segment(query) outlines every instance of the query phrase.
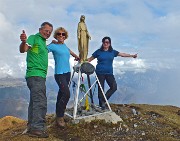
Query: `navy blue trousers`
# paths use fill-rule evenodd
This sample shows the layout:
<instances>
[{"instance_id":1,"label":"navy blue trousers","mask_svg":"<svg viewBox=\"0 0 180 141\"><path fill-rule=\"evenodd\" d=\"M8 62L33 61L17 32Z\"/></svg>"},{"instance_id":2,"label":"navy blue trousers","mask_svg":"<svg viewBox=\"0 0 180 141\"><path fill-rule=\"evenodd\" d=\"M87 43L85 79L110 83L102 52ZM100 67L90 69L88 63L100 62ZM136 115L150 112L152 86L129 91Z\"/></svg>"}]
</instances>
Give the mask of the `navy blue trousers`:
<instances>
[{"instance_id":1,"label":"navy blue trousers","mask_svg":"<svg viewBox=\"0 0 180 141\"><path fill-rule=\"evenodd\" d=\"M55 74L55 79L59 87L58 96L57 94L56 110L56 116L59 117L63 117L64 115L65 110L70 97L70 91L68 86L70 79L71 74L69 71L68 73L60 74Z\"/></svg>"},{"instance_id":2,"label":"navy blue trousers","mask_svg":"<svg viewBox=\"0 0 180 141\"><path fill-rule=\"evenodd\" d=\"M107 99L108 100L117 89L117 84L116 82L113 74L97 74L97 76L99 80L103 90L104 92L104 87L105 81L106 81L109 87L110 87L105 94L105 95ZM103 104L104 106L105 100L103 96L102 92L99 86L98 87L98 95L99 101L99 105L101 108Z\"/></svg>"}]
</instances>

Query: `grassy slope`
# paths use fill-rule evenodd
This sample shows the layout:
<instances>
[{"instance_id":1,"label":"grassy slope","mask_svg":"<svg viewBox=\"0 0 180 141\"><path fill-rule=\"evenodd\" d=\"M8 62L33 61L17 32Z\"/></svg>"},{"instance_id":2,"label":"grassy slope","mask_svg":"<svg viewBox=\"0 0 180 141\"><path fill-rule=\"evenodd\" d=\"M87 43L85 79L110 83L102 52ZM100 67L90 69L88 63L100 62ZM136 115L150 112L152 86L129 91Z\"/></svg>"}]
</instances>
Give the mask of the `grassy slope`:
<instances>
[{"instance_id":1,"label":"grassy slope","mask_svg":"<svg viewBox=\"0 0 180 141\"><path fill-rule=\"evenodd\" d=\"M4 130L0 132L1 136L0 135L0 140L4 141L8 140L13 141L34 141L38 140L42 141L55 141L53 140L60 141L64 140L71 141L107 141L111 140L132 141L141 141L139 140L146 141L180 141L180 115L177 114L180 108L172 106L149 105L141 104L120 105L116 105L112 104L111 106L114 112L119 115L123 120L123 122L114 125L109 123L105 123L104 121L94 121L90 123L85 123L73 124L70 119L66 118L67 122L67 126L65 129L61 129L52 124L54 120L53 115L50 115L47 117L48 125L52 125L48 129L50 136L48 139L43 139L31 138L26 135L21 135L22 131L26 128L26 122L16 125L12 128ZM132 109L136 109L137 115L133 115Z\"/></svg>"}]
</instances>

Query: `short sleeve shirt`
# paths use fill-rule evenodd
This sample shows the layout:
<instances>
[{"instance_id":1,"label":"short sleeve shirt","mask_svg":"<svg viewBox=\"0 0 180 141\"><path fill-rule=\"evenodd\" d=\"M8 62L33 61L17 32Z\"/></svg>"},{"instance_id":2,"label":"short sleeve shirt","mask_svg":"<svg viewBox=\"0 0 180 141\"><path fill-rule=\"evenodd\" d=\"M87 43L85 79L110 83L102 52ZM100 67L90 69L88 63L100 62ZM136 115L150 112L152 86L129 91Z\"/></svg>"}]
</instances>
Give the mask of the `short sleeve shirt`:
<instances>
[{"instance_id":1,"label":"short sleeve shirt","mask_svg":"<svg viewBox=\"0 0 180 141\"><path fill-rule=\"evenodd\" d=\"M97 61L96 72L98 74L113 74L113 61L115 56L116 58L119 53L118 51L114 50L110 51L106 51L99 49L97 50L91 55L95 58L97 58L98 62Z\"/></svg>"},{"instance_id":2,"label":"short sleeve shirt","mask_svg":"<svg viewBox=\"0 0 180 141\"><path fill-rule=\"evenodd\" d=\"M48 65L48 52L46 44L46 39L39 33L38 33L34 35L30 35L27 40L27 45L31 47L30 48L27 52L27 56L26 61L27 63L26 78L28 77L35 76L39 76L45 78L46 78Z\"/></svg>"},{"instance_id":3,"label":"short sleeve shirt","mask_svg":"<svg viewBox=\"0 0 180 141\"><path fill-rule=\"evenodd\" d=\"M70 49L65 45L67 44L55 44L51 43L53 44L48 45L48 51L51 52L52 52L55 62L55 74L61 74L65 73L70 72L70 65L69 61L70 57Z\"/></svg>"}]
</instances>

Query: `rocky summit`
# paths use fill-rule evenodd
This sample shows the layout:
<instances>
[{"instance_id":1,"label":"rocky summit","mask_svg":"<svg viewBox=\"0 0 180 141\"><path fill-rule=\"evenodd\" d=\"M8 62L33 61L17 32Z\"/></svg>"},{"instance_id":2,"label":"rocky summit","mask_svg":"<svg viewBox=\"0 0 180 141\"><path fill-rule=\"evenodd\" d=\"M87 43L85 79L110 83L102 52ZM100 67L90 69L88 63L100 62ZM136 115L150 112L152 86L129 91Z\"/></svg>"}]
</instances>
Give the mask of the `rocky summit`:
<instances>
[{"instance_id":1,"label":"rocky summit","mask_svg":"<svg viewBox=\"0 0 180 141\"><path fill-rule=\"evenodd\" d=\"M69 117L65 117L66 127L62 129L57 127L54 121L55 119L55 115L47 115L47 123L49 135L49 138L45 139L41 139L30 137L26 134L23 134L26 128L27 121L23 121L17 118L11 117L5 117L0 119L0 127L2 127L0 131L1 136L0 137L0 141L38 141L36 140L43 141L103 141L180 141L180 113L179 115L180 108L173 106L150 105L140 104L123 104L119 105L115 104L111 104L111 107L114 112L121 117L123 121L121 121L115 124L107 122L104 120L94 120L90 122L83 122L74 123Z\"/></svg>"}]
</instances>

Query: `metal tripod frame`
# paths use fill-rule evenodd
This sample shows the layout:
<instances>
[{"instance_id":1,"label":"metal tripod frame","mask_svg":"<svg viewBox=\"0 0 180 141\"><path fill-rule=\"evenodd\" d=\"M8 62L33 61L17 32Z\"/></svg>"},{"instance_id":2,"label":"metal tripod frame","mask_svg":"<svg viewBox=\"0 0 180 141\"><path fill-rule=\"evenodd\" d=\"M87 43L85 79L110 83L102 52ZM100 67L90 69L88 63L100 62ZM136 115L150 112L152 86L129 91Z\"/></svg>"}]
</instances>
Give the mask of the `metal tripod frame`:
<instances>
[{"instance_id":1,"label":"metal tripod frame","mask_svg":"<svg viewBox=\"0 0 180 141\"><path fill-rule=\"evenodd\" d=\"M71 86L71 83L73 79L75 73L78 73L78 78L75 96L74 99L74 104L73 115L71 116L70 114L66 113L65 114L70 117L74 119L81 119L85 117L93 116L109 112L113 111L112 110L107 99L100 83L96 73L94 70L94 72L96 80L94 81L92 85L90 84L89 84L89 88L80 100L79 99L80 84L81 80L81 75L82 75L80 67L81 67L80 64L77 68L77 65L75 69L74 67L76 66L73 67L73 73L70 80L69 87ZM93 87L97 82L98 84L99 85L101 90L106 103L108 107L109 111L106 111L99 113L87 116L85 116L77 117L77 111L79 103L83 100L88 93ZM88 78L90 78L89 76ZM87 82L89 83L89 81Z\"/></svg>"}]
</instances>

